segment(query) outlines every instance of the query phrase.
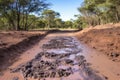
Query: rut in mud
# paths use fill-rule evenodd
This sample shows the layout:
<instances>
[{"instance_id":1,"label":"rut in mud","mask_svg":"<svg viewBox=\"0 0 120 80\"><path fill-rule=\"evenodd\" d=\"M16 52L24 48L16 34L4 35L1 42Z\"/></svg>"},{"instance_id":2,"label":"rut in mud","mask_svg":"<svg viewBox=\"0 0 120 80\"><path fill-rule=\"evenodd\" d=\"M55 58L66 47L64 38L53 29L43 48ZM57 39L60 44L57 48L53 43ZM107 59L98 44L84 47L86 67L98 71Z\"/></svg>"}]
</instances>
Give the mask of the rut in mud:
<instances>
[{"instance_id":1,"label":"rut in mud","mask_svg":"<svg viewBox=\"0 0 120 80\"><path fill-rule=\"evenodd\" d=\"M90 64L88 63L87 62L85 58L81 53L82 51L80 47L79 46L79 42L73 37L63 36L61 37L55 37L42 46L42 52L38 53L35 58L25 64L21 65L14 69L11 69L11 73L21 72L25 80L58 80L104 80L103 77L99 76L91 67L90 69ZM20 78L16 79L19 80L19 79Z\"/></svg>"}]
</instances>

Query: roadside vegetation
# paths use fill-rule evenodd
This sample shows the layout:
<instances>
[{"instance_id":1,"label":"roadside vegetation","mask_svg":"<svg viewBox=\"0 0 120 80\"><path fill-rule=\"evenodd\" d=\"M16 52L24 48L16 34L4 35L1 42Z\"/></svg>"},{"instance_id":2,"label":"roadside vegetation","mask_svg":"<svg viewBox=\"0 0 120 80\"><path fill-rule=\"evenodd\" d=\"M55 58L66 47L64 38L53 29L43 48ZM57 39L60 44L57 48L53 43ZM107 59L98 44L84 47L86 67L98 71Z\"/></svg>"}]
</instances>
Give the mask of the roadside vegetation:
<instances>
[{"instance_id":1,"label":"roadside vegetation","mask_svg":"<svg viewBox=\"0 0 120 80\"><path fill-rule=\"evenodd\" d=\"M50 9L50 8L48 7L52 5L45 0L0 0L0 29L3 30L36 30L61 29L82 29L88 26L93 26L110 23L116 23L120 21L120 9L119 11L120 5L118 4L120 4L119 0L114 0L116 1L110 0L84 0L80 7L78 5L78 11L81 13L74 16L78 18L75 20L63 21L60 17L60 13Z\"/></svg>"},{"instance_id":2,"label":"roadside vegetation","mask_svg":"<svg viewBox=\"0 0 120 80\"><path fill-rule=\"evenodd\" d=\"M120 1L118 0L84 0L83 4L78 9L81 14L79 15L75 15L79 18L77 20L81 26L94 26L103 24L112 23L118 23L120 20L120 8L119 10L120 6Z\"/></svg>"},{"instance_id":3,"label":"roadside vegetation","mask_svg":"<svg viewBox=\"0 0 120 80\"><path fill-rule=\"evenodd\" d=\"M0 0L0 29L3 30L16 30L18 31L23 30L40 29L46 29L55 28L53 29L60 28L73 28L73 22L71 21L64 21L60 18L58 17L60 17L60 13L57 12L50 9L49 8L49 7L51 4L44 0Z\"/></svg>"}]
</instances>

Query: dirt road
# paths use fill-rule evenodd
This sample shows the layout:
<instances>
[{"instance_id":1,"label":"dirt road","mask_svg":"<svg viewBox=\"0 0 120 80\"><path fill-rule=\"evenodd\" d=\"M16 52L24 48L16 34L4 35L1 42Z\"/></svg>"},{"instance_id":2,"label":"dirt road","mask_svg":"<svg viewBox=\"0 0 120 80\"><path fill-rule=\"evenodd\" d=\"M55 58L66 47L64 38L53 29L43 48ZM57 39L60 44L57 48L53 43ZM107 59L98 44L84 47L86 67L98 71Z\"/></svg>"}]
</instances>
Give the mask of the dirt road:
<instances>
[{"instance_id":1,"label":"dirt road","mask_svg":"<svg viewBox=\"0 0 120 80\"><path fill-rule=\"evenodd\" d=\"M74 37L74 34L64 33L54 33L56 34L51 34L47 36L31 49L23 53L18 59L15 63L2 73L0 73L0 80L120 80L120 74L118 66L120 66L120 63L116 63L108 59L105 55L101 54L99 54L100 52L94 50L85 45L78 41L76 37Z\"/></svg>"}]
</instances>

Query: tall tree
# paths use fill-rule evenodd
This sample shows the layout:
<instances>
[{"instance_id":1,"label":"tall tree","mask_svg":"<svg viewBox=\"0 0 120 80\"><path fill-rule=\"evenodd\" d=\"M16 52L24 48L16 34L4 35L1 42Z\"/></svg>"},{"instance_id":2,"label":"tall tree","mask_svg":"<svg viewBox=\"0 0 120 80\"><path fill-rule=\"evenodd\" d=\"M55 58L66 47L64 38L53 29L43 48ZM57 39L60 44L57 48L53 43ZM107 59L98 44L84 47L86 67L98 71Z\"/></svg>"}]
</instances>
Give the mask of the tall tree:
<instances>
[{"instance_id":1,"label":"tall tree","mask_svg":"<svg viewBox=\"0 0 120 80\"><path fill-rule=\"evenodd\" d=\"M58 18L55 18L55 24L56 28L62 28L63 24L63 23L62 19Z\"/></svg>"},{"instance_id":2,"label":"tall tree","mask_svg":"<svg viewBox=\"0 0 120 80\"><path fill-rule=\"evenodd\" d=\"M66 29L67 28L72 28L73 26L73 22L71 21L65 21L64 25Z\"/></svg>"},{"instance_id":3,"label":"tall tree","mask_svg":"<svg viewBox=\"0 0 120 80\"><path fill-rule=\"evenodd\" d=\"M50 5L46 3L45 0L0 0L0 14L7 19L10 25L12 25L15 30L20 30L22 26L23 27L24 25L24 30L27 30L29 26L28 22L28 18L30 14L35 14L39 13L44 9L48 7L46 6ZM20 24L21 23L23 24Z\"/></svg>"},{"instance_id":4,"label":"tall tree","mask_svg":"<svg viewBox=\"0 0 120 80\"><path fill-rule=\"evenodd\" d=\"M120 9L119 11L120 5L120 1L118 0L113 1L115 0L84 0L84 1L81 7L78 8L78 9L81 14L81 17L82 15L85 19L88 25L90 25L94 26L98 24L101 24L113 22L119 22L120 20Z\"/></svg>"},{"instance_id":5,"label":"tall tree","mask_svg":"<svg viewBox=\"0 0 120 80\"><path fill-rule=\"evenodd\" d=\"M55 22L55 18L59 17L61 15L59 13L52 10L45 10L44 12L43 10L42 16L43 14L43 18L46 20L47 24L46 22L46 26L49 30L49 28L54 26Z\"/></svg>"}]
</instances>

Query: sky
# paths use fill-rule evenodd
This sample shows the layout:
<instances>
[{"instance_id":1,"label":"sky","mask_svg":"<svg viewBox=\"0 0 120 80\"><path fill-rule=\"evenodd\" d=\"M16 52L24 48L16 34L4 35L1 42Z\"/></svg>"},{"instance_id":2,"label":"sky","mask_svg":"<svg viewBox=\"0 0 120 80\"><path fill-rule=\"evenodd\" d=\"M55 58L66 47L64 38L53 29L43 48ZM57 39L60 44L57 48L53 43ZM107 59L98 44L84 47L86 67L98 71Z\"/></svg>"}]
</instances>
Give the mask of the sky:
<instances>
[{"instance_id":1,"label":"sky","mask_svg":"<svg viewBox=\"0 0 120 80\"><path fill-rule=\"evenodd\" d=\"M79 14L79 10L78 12L77 8L80 7L83 1L84 0L47 0L48 3L49 1L52 5L51 4L50 9L55 10L53 11L59 12L61 16L59 17L63 19L62 20L66 21L71 19L75 19L74 15Z\"/></svg>"}]
</instances>

